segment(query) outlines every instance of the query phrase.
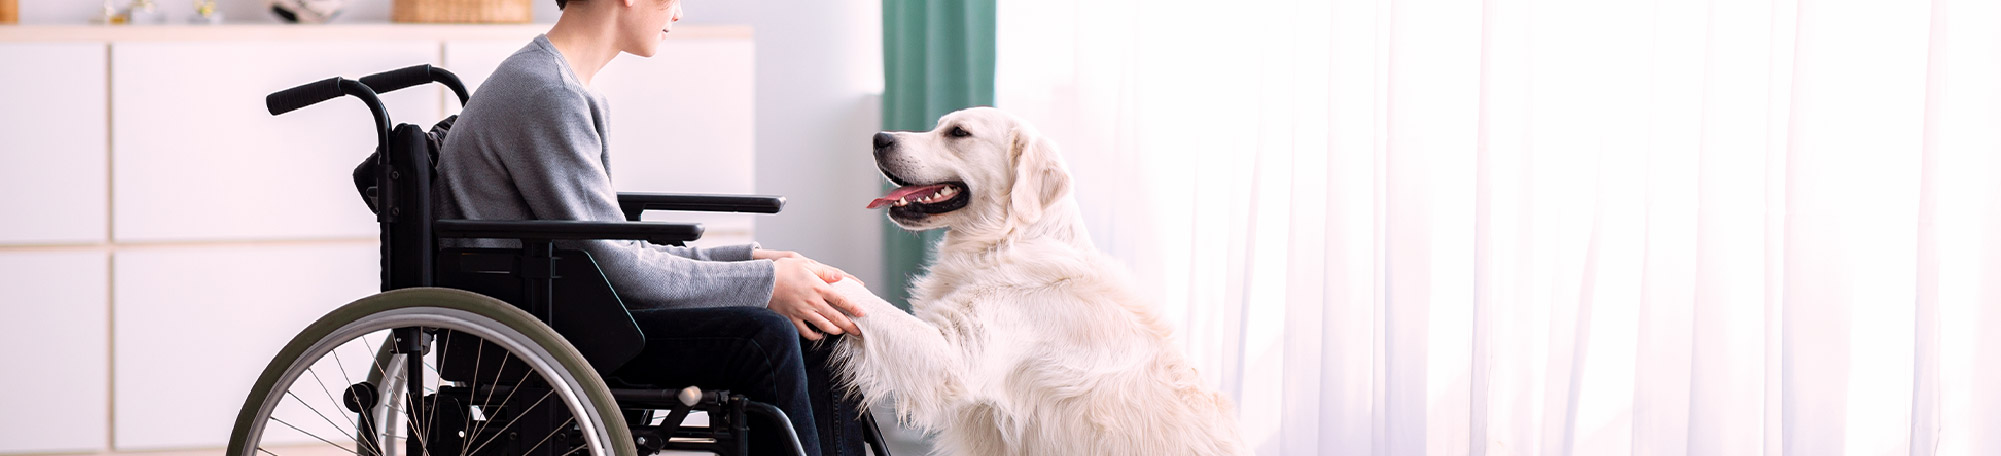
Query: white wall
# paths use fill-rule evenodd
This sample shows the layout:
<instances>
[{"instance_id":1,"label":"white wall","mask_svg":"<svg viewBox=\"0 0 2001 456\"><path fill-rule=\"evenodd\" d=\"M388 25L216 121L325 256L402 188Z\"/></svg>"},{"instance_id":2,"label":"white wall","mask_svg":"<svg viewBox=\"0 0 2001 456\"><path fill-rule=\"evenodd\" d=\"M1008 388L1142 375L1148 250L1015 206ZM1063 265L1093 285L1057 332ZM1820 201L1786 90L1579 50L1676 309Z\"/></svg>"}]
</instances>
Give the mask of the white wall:
<instances>
[{"instance_id":1,"label":"white wall","mask_svg":"<svg viewBox=\"0 0 2001 456\"><path fill-rule=\"evenodd\" d=\"M780 215L758 219L758 240L767 248L794 250L857 275L882 294L882 211L862 208L880 193L881 180L870 157L869 137L880 128L880 96L882 89L881 0L684 0L684 24L726 23L751 25L755 31L756 59L756 192L786 196L789 204ZM553 0L538 0L538 19L554 17Z\"/></svg>"},{"instance_id":2,"label":"white wall","mask_svg":"<svg viewBox=\"0 0 2001 456\"><path fill-rule=\"evenodd\" d=\"M757 178L759 192L784 195L790 200L783 214L758 222L759 239L766 247L795 250L856 275L882 294L882 211L863 209L882 190L870 153L869 137L880 128L881 59L880 0L754 0L727 2L735 7L753 6L757 48ZM692 15L710 6L699 1L687 7Z\"/></svg>"}]
</instances>

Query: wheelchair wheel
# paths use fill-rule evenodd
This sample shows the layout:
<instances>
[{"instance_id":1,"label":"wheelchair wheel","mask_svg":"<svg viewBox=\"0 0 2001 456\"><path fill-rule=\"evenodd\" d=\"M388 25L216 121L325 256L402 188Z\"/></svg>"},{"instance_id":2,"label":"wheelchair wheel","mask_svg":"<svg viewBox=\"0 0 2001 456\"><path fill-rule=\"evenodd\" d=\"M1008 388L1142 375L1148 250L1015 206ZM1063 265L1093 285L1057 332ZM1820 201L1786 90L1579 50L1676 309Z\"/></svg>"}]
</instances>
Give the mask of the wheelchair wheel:
<instances>
[{"instance_id":1,"label":"wheelchair wheel","mask_svg":"<svg viewBox=\"0 0 2001 456\"><path fill-rule=\"evenodd\" d=\"M608 387L571 344L531 315L499 300L458 290L423 288L391 291L356 301L327 314L293 339L264 370L239 412L226 454L234 456L305 454L403 455L577 454L626 456L636 454L634 442Z\"/></svg>"}]
</instances>

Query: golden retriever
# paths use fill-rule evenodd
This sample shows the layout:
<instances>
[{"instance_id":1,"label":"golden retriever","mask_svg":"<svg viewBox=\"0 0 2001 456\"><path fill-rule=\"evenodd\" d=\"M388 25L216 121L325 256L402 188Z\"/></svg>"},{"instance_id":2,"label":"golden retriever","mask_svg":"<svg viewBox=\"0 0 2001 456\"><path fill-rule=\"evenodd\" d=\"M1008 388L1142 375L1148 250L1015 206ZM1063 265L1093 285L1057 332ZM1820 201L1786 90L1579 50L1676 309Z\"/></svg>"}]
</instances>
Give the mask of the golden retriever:
<instances>
[{"instance_id":1,"label":"golden retriever","mask_svg":"<svg viewBox=\"0 0 2001 456\"><path fill-rule=\"evenodd\" d=\"M886 132L875 135L875 156L880 172L899 188L869 206L888 206L891 220L908 230L948 229L937 249L936 262L913 285L912 313L904 313L848 279L835 285L846 297L864 306L866 316L854 319L861 331L835 346L836 373L852 391L870 399L892 398L900 421L936 436L937 453L960 455L1248 455L1229 400L1205 384L1170 339L1174 336L1117 263L1094 248L1071 195L1071 178L1055 147L1030 126L995 108L979 107L948 114L929 132Z\"/></svg>"}]
</instances>

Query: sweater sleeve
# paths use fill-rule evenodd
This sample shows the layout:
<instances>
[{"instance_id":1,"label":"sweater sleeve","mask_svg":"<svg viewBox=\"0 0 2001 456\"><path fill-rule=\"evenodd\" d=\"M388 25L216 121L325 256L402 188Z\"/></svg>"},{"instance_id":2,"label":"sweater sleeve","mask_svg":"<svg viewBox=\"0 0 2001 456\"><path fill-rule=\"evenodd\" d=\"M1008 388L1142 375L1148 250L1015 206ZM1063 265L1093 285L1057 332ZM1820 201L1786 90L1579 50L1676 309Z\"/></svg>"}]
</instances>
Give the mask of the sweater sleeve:
<instances>
[{"instance_id":1,"label":"sweater sleeve","mask_svg":"<svg viewBox=\"0 0 2001 456\"><path fill-rule=\"evenodd\" d=\"M499 141L492 150L514 151L502 161L506 173L536 220L623 221L602 156L604 149L588 100L580 93L562 90L542 90L512 98L505 127L488 130ZM750 260L750 245L702 249L652 245L637 241L598 240L563 244L589 252L630 307L641 308L673 307L764 306L771 296L775 274L772 261Z\"/></svg>"},{"instance_id":2,"label":"sweater sleeve","mask_svg":"<svg viewBox=\"0 0 2001 456\"><path fill-rule=\"evenodd\" d=\"M656 245L652 246L673 255L699 260L710 261L747 261L752 259L752 252L760 246L756 243L748 244L731 245L710 247L689 247Z\"/></svg>"}]
</instances>

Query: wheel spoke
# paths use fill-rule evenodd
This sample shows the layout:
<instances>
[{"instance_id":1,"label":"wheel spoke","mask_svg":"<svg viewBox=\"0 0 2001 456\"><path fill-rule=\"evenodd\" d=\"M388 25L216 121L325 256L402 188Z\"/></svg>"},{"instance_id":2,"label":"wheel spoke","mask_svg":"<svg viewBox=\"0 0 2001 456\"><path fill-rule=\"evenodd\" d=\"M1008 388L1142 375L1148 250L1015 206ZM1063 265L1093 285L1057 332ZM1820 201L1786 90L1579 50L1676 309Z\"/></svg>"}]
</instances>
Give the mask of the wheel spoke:
<instances>
[{"instance_id":1,"label":"wheel spoke","mask_svg":"<svg viewBox=\"0 0 2001 456\"><path fill-rule=\"evenodd\" d=\"M406 396L394 390L398 388L388 388L391 378L385 371L382 364L386 358L390 365L394 365L395 354L393 348L385 352L382 348L390 345L394 331L382 331L382 338L377 342L363 344L377 348L370 356L371 365L376 371L379 384L375 386L383 393L378 395L385 411L381 414L382 418L376 425L377 431L383 435L379 448L384 455L399 455L404 452L408 438L402 415L404 407L400 407ZM378 357L379 354L386 354L386 357ZM367 341L365 334L361 339Z\"/></svg>"},{"instance_id":2,"label":"wheel spoke","mask_svg":"<svg viewBox=\"0 0 2001 456\"><path fill-rule=\"evenodd\" d=\"M433 339L435 349L433 350L437 358L437 365L443 365L447 354L450 339L456 331L445 331L444 341ZM423 434L428 435L433 429L437 413L438 404L441 400L425 408L426 418L421 428ZM437 378L442 386L443 381L440 370L436 366L426 365L432 370L430 377ZM433 392L433 397L437 397L437 393Z\"/></svg>"},{"instance_id":3,"label":"wheel spoke","mask_svg":"<svg viewBox=\"0 0 2001 456\"><path fill-rule=\"evenodd\" d=\"M339 355L339 348L337 347L330 352L336 358L336 365L342 374L343 382L349 382L353 377L345 369L345 364ZM365 339L362 339L363 346L367 346Z\"/></svg>"},{"instance_id":4,"label":"wheel spoke","mask_svg":"<svg viewBox=\"0 0 2001 456\"><path fill-rule=\"evenodd\" d=\"M524 371L520 379L512 384L508 394L500 403L504 405L510 402L515 393L519 391L521 385L525 383L527 376L535 372L531 369ZM491 420L487 420L481 424L479 428L476 432L483 433L486 427L490 425ZM502 385L498 382L501 372L505 369L497 369L494 386ZM487 410L490 404L484 402L481 406L482 410ZM488 398L490 399L493 392L490 387Z\"/></svg>"},{"instance_id":5,"label":"wheel spoke","mask_svg":"<svg viewBox=\"0 0 2001 456\"><path fill-rule=\"evenodd\" d=\"M304 400L299 398L289 390L285 394L304 406L336 429L340 429L340 425L327 418L325 414L317 410L317 408L313 407ZM273 417L274 420L278 418Z\"/></svg>"},{"instance_id":6,"label":"wheel spoke","mask_svg":"<svg viewBox=\"0 0 2001 456\"><path fill-rule=\"evenodd\" d=\"M517 419L513 420L496 432L496 437L490 439L473 449L471 453L475 454L487 445L498 439L499 435L502 434L514 424L520 421L519 416L523 415L528 411L532 410L553 394L555 390L551 389L550 391L540 398L533 404L516 413ZM510 398L512 395L512 391L510 391Z\"/></svg>"},{"instance_id":7,"label":"wheel spoke","mask_svg":"<svg viewBox=\"0 0 2001 456\"><path fill-rule=\"evenodd\" d=\"M429 455L430 447L427 437L424 432L426 423L414 408L416 402L420 402L424 399L420 396L406 398L406 410L410 412L406 414L409 420L410 431L418 441L424 455ZM416 383L422 389L422 372L414 372L408 367L409 357L415 356L421 364L423 354L420 349L417 353L405 353L405 366L403 380L405 384L405 391L396 394L410 395L406 392L410 383ZM414 332L421 338L423 328L417 328Z\"/></svg>"},{"instance_id":8,"label":"wheel spoke","mask_svg":"<svg viewBox=\"0 0 2001 456\"><path fill-rule=\"evenodd\" d=\"M397 394L405 396L403 414L406 422L404 427L409 436L417 440L424 451L419 455L428 455L429 446L422 427L425 422L425 417L420 413L428 409L422 404L423 396L412 396L409 392L408 387L411 382L421 382L422 372L412 373L409 364L409 356L424 356L421 352L415 353L405 353L401 377L403 383Z\"/></svg>"},{"instance_id":9,"label":"wheel spoke","mask_svg":"<svg viewBox=\"0 0 2001 456\"><path fill-rule=\"evenodd\" d=\"M471 441L475 438L473 427L473 420L468 413L468 419L464 420L464 425L461 431L467 437L463 439L460 454L466 454ZM480 337L476 351L475 367L471 375L476 379L482 365L485 339ZM486 408L486 404L482 402L479 407L483 415ZM491 396L491 391L489 391L488 400ZM492 417L485 417L489 419Z\"/></svg>"},{"instance_id":10,"label":"wheel spoke","mask_svg":"<svg viewBox=\"0 0 2001 456\"><path fill-rule=\"evenodd\" d=\"M341 446L318 436L318 435L305 431L294 425L276 417L271 417L270 419L293 429L299 432L336 448L347 452L359 456L359 453ZM262 450L261 446L257 447ZM267 449L266 453L270 453Z\"/></svg>"},{"instance_id":11,"label":"wheel spoke","mask_svg":"<svg viewBox=\"0 0 2001 456\"><path fill-rule=\"evenodd\" d=\"M522 453L525 454L533 454L534 450L537 449L555 435L562 432L566 426L575 421L574 415L562 423L558 425L547 435L527 450Z\"/></svg>"},{"instance_id":12,"label":"wheel spoke","mask_svg":"<svg viewBox=\"0 0 2001 456\"><path fill-rule=\"evenodd\" d=\"M328 388L317 374L311 367L306 370L315 380L320 386L324 396L338 407L343 407L343 402L333 398ZM352 418L348 418L347 414L342 413L341 415L349 423L349 427L355 428L359 428L358 424Z\"/></svg>"},{"instance_id":13,"label":"wheel spoke","mask_svg":"<svg viewBox=\"0 0 2001 456\"><path fill-rule=\"evenodd\" d=\"M371 356L371 363L381 381L388 382L389 376L381 363L384 361L376 357ZM386 335L384 341L375 345L379 346L390 343L388 339L393 336ZM393 364L393 360L395 356L393 348L390 352L391 363Z\"/></svg>"}]
</instances>

